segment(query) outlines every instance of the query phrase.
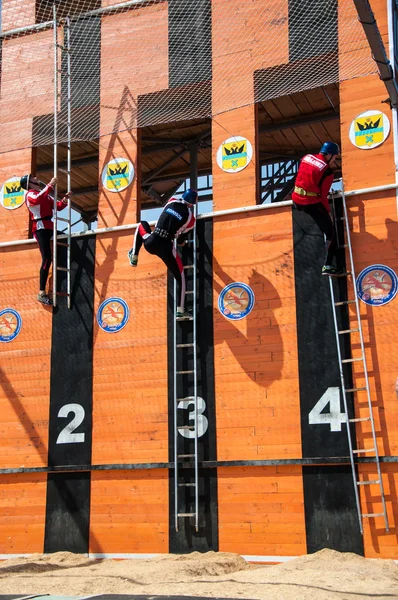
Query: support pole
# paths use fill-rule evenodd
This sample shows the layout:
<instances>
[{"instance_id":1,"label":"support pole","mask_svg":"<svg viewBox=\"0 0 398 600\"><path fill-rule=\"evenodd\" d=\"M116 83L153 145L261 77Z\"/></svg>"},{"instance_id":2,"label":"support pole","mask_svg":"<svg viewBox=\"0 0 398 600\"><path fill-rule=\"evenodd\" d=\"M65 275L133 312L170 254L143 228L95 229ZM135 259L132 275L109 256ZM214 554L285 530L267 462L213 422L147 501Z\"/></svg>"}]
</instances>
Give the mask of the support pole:
<instances>
[{"instance_id":1,"label":"support pole","mask_svg":"<svg viewBox=\"0 0 398 600\"><path fill-rule=\"evenodd\" d=\"M54 119L53 123L54 127L53 153L54 163L54 170L53 175L57 178L57 169L58 157L57 153L58 105L59 92L58 89L59 84L58 51L57 11L56 2L53 2L53 33L54 55ZM56 293L57 291L57 219L57 183L54 187L53 220L54 225L53 246L53 289L52 293L53 305L55 308L57 297Z\"/></svg>"},{"instance_id":2,"label":"support pole","mask_svg":"<svg viewBox=\"0 0 398 600\"><path fill-rule=\"evenodd\" d=\"M193 308L192 312L193 316L193 349L194 369L195 373L194 378L194 396L195 418L195 426L194 430L195 434L194 441L195 448L194 452L195 456L195 462L194 466L195 472L195 530L199 531L199 483L198 460L198 405L197 382L197 291L197 245L196 224L193 233L193 258L195 266L193 273ZM189 146L190 156L190 188L196 190L198 186L198 143L194 142ZM198 209L198 200L194 206L194 213L195 219L197 219Z\"/></svg>"},{"instance_id":3,"label":"support pole","mask_svg":"<svg viewBox=\"0 0 398 600\"><path fill-rule=\"evenodd\" d=\"M368 0L353 0L357 11L359 20L362 25L379 72L380 78L384 83L387 89L392 107L398 107L398 88L390 62L388 58L376 20L370 4Z\"/></svg>"}]
</instances>

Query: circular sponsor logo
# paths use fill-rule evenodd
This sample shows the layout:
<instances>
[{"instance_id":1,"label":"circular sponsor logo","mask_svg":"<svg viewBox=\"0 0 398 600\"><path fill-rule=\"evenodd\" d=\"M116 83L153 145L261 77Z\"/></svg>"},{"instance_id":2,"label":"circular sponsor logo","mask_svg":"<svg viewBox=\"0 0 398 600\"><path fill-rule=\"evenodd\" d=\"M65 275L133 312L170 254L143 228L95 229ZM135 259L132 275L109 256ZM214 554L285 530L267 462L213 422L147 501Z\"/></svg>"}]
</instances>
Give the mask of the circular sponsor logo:
<instances>
[{"instance_id":1,"label":"circular sponsor logo","mask_svg":"<svg viewBox=\"0 0 398 600\"><path fill-rule=\"evenodd\" d=\"M380 306L388 303L396 296L398 289L398 279L396 273L390 268L384 265L377 264L365 268L359 275L356 281L358 297L365 303L374 306Z\"/></svg>"},{"instance_id":2,"label":"circular sponsor logo","mask_svg":"<svg viewBox=\"0 0 398 600\"><path fill-rule=\"evenodd\" d=\"M253 309L255 298L253 291L249 286L243 283L237 282L235 283L231 283L222 290L219 296L218 305L221 314L228 319L233 320L239 320L245 318Z\"/></svg>"},{"instance_id":3,"label":"circular sponsor logo","mask_svg":"<svg viewBox=\"0 0 398 600\"><path fill-rule=\"evenodd\" d=\"M246 138L239 136L235 136L225 140L218 149L217 154L217 162L219 167L225 172L234 173L241 171L248 165L251 160L253 155L253 151L251 143Z\"/></svg>"},{"instance_id":4,"label":"circular sponsor logo","mask_svg":"<svg viewBox=\"0 0 398 600\"><path fill-rule=\"evenodd\" d=\"M13 309L9 308L0 311L0 342L10 342L15 339L20 332L22 324L22 319L19 313Z\"/></svg>"},{"instance_id":5,"label":"circular sponsor logo","mask_svg":"<svg viewBox=\"0 0 398 600\"><path fill-rule=\"evenodd\" d=\"M24 204L26 191L21 188L20 183L20 178L16 177L12 177L5 182L0 191L0 202L3 207L8 210L14 210L20 207Z\"/></svg>"},{"instance_id":6,"label":"circular sponsor logo","mask_svg":"<svg viewBox=\"0 0 398 600\"><path fill-rule=\"evenodd\" d=\"M365 150L374 148L382 144L388 136L390 131L390 123L388 117L382 112L375 110L369 110L358 115L351 123L349 133L350 140L357 148Z\"/></svg>"},{"instance_id":7,"label":"circular sponsor logo","mask_svg":"<svg viewBox=\"0 0 398 600\"><path fill-rule=\"evenodd\" d=\"M126 158L115 158L104 167L102 174L102 183L105 189L111 192L120 192L127 188L134 179L135 172L134 167L130 160Z\"/></svg>"},{"instance_id":8,"label":"circular sponsor logo","mask_svg":"<svg viewBox=\"0 0 398 600\"><path fill-rule=\"evenodd\" d=\"M109 298L100 305L97 311L97 320L98 324L102 330L111 333L117 332L124 328L128 321L129 317L129 309L127 303L120 298Z\"/></svg>"}]
</instances>

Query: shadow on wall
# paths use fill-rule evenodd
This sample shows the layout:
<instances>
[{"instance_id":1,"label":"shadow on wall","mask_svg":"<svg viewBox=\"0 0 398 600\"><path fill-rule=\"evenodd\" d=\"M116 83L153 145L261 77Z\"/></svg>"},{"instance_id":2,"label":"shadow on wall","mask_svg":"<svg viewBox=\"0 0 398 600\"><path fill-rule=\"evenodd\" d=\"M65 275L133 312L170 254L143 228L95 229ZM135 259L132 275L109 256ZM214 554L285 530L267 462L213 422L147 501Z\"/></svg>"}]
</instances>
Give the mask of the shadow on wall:
<instances>
[{"instance_id":1,"label":"shadow on wall","mask_svg":"<svg viewBox=\"0 0 398 600\"><path fill-rule=\"evenodd\" d=\"M233 355L247 376L261 386L267 387L274 381L280 379L283 366L283 344L281 332L272 310L281 306L280 296L270 280L253 268L249 277L248 284L256 296L256 302L254 308L244 320L246 327L246 334L240 331L235 323L222 316L217 307L214 307L214 344L226 342ZM213 256L213 281L215 290L219 295L224 287L235 282L222 268ZM288 266L284 262L281 267Z\"/></svg>"},{"instance_id":2,"label":"shadow on wall","mask_svg":"<svg viewBox=\"0 0 398 600\"><path fill-rule=\"evenodd\" d=\"M10 404L16 415L20 424L22 425L28 438L33 446L41 457L43 462L46 463L48 451L47 440L44 443L34 423L29 416L28 412L21 400L25 396L20 392L16 392L12 384L0 366L0 384L5 397L9 400Z\"/></svg>"},{"instance_id":3,"label":"shadow on wall","mask_svg":"<svg viewBox=\"0 0 398 600\"><path fill-rule=\"evenodd\" d=\"M128 145L137 145L137 138L133 135L133 131L136 126L137 114L137 104L128 87L126 85L123 90L116 117L112 135L108 147L106 155L100 168L100 174L107 163L122 154L129 157L129 150ZM117 252L117 246L119 238L118 234L108 234L107 239L102 239L101 236L97 236L97 243L101 248L105 258L99 266L97 258L95 276L96 282L100 282L99 287L95 286L95 293L98 294L100 303L106 298L110 276L115 267L115 263L118 257ZM132 184L123 192L110 192L104 195L108 206L111 210L116 220L116 226L123 223L132 195L133 186ZM122 209L118 215L113 208L113 200L117 197L122 203ZM104 228L109 226L104 216L99 210L99 214L103 222ZM119 132L123 132L130 137L129 144L126 143L125 137L121 138ZM94 327L94 344L98 332L98 328ZM116 145L118 149L116 155L114 151ZM131 235L135 232L127 232ZM112 236L109 240L108 236Z\"/></svg>"},{"instance_id":4,"label":"shadow on wall","mask_svg":"<svg viewBox=\"0 0 398 600\"><path fill-rule=\"evenodd\" d=\"M361 315L362 324L365 325L364 334L364 342L368 358L368 373L371 390L375 390L371 396L374 409L376 437L383 442L377 446L381 455L390 456L396 449L392 450L385 410L385 401L396 401L395 390L395 382L398 371L391 369L391 382L387 387L382 380L378 354L380 350L388 353L388 339L381 340L376 334L374 318L375 311L384 311L384 307L373 307L366 304L366 316ZM369 257L369 264L385 264L396 270L387 257L391 256L396 263L398 257L398 223L387 217L385 221L388 236L383 240L366 231L364 207L362 202L359 207L358 213L351 213L351 217L359 217L360 232L351 234L354 249L358 238L360 244L370 250ZM385 496L387 507L393 515L393 519L390 518L390 531L389 536L394 535L398 545L398 526L393 527L392 523L398 524L397 488L394 477L394 472L390 472L383 479L389 483L385 487ZM363 492L367 506L365 512L381 513L382 509L380 494L373 491L375 486L363 486ZM370 530L373 548L376 552L380 552L379 538L383 539L386 535L383 520L379 518L380 526L376 526L375 522L371 525ZM372 432L368 429L357 427L357 433L358 447L372 447ZM356 401L356 408L365 408L368 400L363 392ZM352 344L353 356L357 356L361 349L359 341ZM374 480L374 472L369 465L370 470L367 474L367 480ZM356 377L362 380L361 371L357 370ZM392 302L398 303L398 295ZM395 449L398 444L398 440L395 440ZM379 255L383 257L378 261ZM391 341L395 341L394 335Z\"/></svg>"}]
</instances>

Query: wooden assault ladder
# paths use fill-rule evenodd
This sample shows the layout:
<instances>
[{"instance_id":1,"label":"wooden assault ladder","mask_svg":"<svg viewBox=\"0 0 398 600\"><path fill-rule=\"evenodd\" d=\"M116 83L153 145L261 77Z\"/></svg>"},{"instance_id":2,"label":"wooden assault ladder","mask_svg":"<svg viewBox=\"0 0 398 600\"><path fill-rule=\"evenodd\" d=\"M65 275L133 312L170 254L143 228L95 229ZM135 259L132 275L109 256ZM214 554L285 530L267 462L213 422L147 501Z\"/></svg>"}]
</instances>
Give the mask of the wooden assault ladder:
<instances>
[{"instance_id":1,"label":"wooden assault ladder","mask_svg":"<svg viewBox=\"0 0 398 600\"><path fill-rule=\"evenodd\" d=\"M174 476L175 530L179 531L179 519L193 519L196 532L199 528L199 482L198 459L198 436L197 353L197 252L196 221L192 236L187 242L192 250L192 264L183 267L188 275L187 282L192 282L192 289L187 289L186 294L191 300L192 317L181 319L176 317L177 300L176 282L174 279L174 300L173 305L174 333L173 342L174 354L173 358L174 368ZM188 483L179 468L180 463L193 463L193 477ZM180 414L189 414L193 424L179 424L179 418ZM184 396L184 391L188 387L193 390L193 396ZM190 508L184 512L179 512L185 498L184 506L194 507L194 509ZM195 205L195 220L197 216L197 205ZM174 242L174 251L177 252L176 242ZM193 412L188 412L189 407L193 407ZM195 497L192 501L192 492ZM188 494L189 500L186 500Z\"/></svg>"},{"instance_id":2,"label":"wooden assault ladder","mask_svg":"<svg viewBox=\"0 0 398 600\"><path fill-rule=\"evenodd\" d=\"M57 213L57 184L54 189L53 224L54 222L53 247L53 283L52 298L54 308L57 304L57 296L67 296L67 307L71 309L71 231L72 227L71 218L71 201L68 197L67 212L66 217L59 217ZM71 44L70 17L66 18L64 25L64 45L59 44L58 39L57 14L56 2L53 5L54 71L54 177L58 177L58 108L62 94L59 84L59 78L63 71L59 67L59 50L62 50L66 55L67 73L66 72L67 82L67 191L71 190L71 76ZM62 292L57 291L57 271L66 272L67 286L67 292ZM58 266L58 247L66 247L66 267ZM58 232L58 222L63 222L66 226L61 237Z\"/></svg>"}]
</instances>

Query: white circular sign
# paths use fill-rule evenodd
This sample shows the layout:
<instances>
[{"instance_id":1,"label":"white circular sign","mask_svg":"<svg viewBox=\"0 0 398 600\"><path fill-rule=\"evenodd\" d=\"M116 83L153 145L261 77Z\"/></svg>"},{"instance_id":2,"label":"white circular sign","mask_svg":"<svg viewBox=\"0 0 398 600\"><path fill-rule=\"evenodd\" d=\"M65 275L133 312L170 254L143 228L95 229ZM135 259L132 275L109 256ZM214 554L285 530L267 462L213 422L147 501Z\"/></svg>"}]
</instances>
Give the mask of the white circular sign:
<instances>
[{"instance_id":1,"label":"white circular sign","mask_svg":"<svg viewBox=\"0 0 398 600\"><path fill-rule=\"evenodd\" d=\"M124 190L130 185L134 178L135 172L134 167L130 160L126 158L115 158L104 167L102 174L102 183L105 189L111 192L119 192Z\"/></svg>"},{"instance_id":2,"label":"white circular sign","mask_svg":"<svg viewBox=\"0 0 398 600\"><path fill-rule=\"evenodd\" d=\"M239 136L235 136L225 140L218 149L217 154L217 162L219 167L225 172L234 173L241 171L249 164L252 159L253 153L253 149L251 143L246 138Z\"/></svg>"},{"instance_id":3,"label":"white circular sign","mask_svg":"<svg viewBox=\"0 0 398 600\"><path fill-rule=\"evenodd\" d=\"M12 177L5 182L1 189L0 194L0 202L3 207L8 210L14 210L20 207L24 204L26 191L21 188L20 183L20 177Z\"/></svg>"},{"instance_id":4,"label":"white circular sign","mask_svg":"<svg viewBox=\"0 0 398 600\"><path fill-rule=\"evenodd\" d=\"M372 149L384 143L390 132L390 123L388 117L380 111L374 110L369 110L360 114L352 121L349 132L350 141L358 148L364 150Z\"/></svg>"}]
</instances>

